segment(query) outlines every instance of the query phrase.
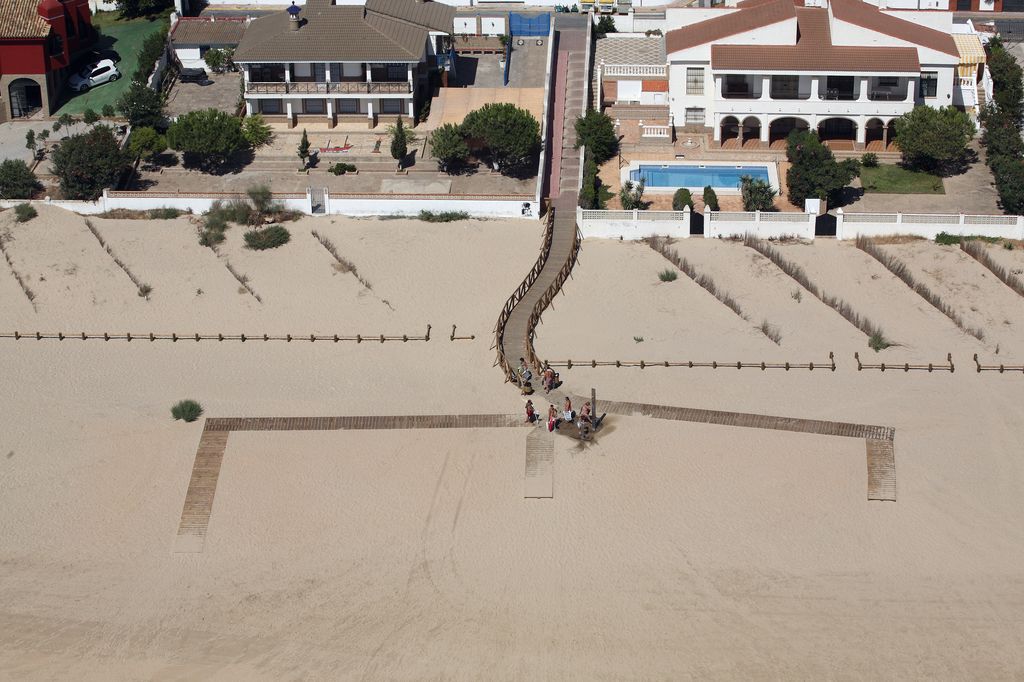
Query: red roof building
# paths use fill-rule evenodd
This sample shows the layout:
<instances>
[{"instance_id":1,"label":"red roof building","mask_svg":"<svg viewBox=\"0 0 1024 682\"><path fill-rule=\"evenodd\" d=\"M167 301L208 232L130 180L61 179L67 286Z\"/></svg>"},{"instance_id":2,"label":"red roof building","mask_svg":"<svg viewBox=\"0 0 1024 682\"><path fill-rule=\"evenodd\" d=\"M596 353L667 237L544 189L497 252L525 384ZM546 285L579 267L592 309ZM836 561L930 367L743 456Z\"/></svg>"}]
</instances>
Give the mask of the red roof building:
<instances>
[{"instance_id":1,"label":"red roof building","mask_svg":"<svg viewBox=\"0 0 1024 682\"><path fill-rule=\"evenodd\" d=\"M41 110L45 116L52 113L75 55L95 42L96 32L91 23L91 14L87 0L0 0L0 122L27 116Z\"/></svg>"}]
</instances>

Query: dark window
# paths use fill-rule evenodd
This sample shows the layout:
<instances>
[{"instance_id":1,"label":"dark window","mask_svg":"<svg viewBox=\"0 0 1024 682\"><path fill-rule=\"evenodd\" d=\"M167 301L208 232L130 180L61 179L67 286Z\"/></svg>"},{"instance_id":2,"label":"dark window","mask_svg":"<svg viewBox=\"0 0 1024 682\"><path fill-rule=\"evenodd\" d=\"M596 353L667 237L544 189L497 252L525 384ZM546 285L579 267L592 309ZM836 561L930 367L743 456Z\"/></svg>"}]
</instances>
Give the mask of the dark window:
<instances>
[{"instance_id":1,"label":"dark window","mask_svg":"<svg viewBox=\"0 0 1024 682\"><path fill-rule=\"evenodd\" d=\"M894 88L898 86L898 78L894 77L880 77L878 80L878 86L884 88Z\"/></svg>"},{"instance_id":2,"label":"dark window","mask_svg":"<svg viewBox=\"0 0 1024 682\"><path fill-rule=\"evenodd\" d=\"M956 11L971 11L971 0L957 0L956 5Z\"/></svg>"},{"instance_id":3,"label":"dark window","mask_svg":"<svg viewBox=\"0 0 1024 682\"><path fill-rule=\"evenodd\" d=\"M774 99L781 99L785 100L792 99L797 99L799 95L799 76L773 76L771 79L771 97Z\"/></svg>"},{"instance_id":4,"label":"dark window","mask_svg":"<svg viewBox=\"0 0 1024 682\"><path fill-rule=\"evenodd\" d=\"M103 75L107 73L110 69L107 67L103 67L98 69L97 69L92 72L91 77L95 78Z\"/></svg>"},{"instance_id":5,"label":"dark window","mask_svg":"<svg viewBox=\"0 0 1024 682\"><path fill-rule=\"evenodd\" d=\"M256 65L250 66L250 81L255 82L284 82L284 69L283 65L278 64L276 65Z\"/></svg>"},{"instance_id":6,"label":"dark window","mask_svg":"<svg viewBox=\"0 0 1024 682\"><path fill-rule=\"evenodd\" d=\"M259 100L259 109L261 113L270 114L280 114L282 111L282 107L281 100L268 99L266 100Z\"/></svg>"},{"instance_id":7,"label":"dark window","mask_svg":"<svg viewBox=\"0 0 1024 682\"><path fill-rule=\"evenodd\" d=\"M305 113L314 114L324 114L326 111L326 105L325 100L317 99L307 99L303 101Z\"/></svg>"},{"instance_id":8,"label":"dark window","mask_svg":"<svg viewBox=\"0 0 1024 682\"><path fill-rule=\"evenodd\" d=\"M58 55L63 53L63 40L61 36L57 34L52 34L50 37L50 55Z\"/></svg>"},{"instance_id":9,"label":"dark window","mask_svg":"<svg viewBox=\"0 0 1024 682\"><path fill-rule=\"evenodd\" d=\"M407 79L407 66L403 64L387 64L387 81L401 81Z\"/></svg>"},{"instance_id":10,"label":"dark window","mask_svg":"<svg viewBox=\"0 0 1024 682\"><path fill-rule=\"evenodd\" d=\"M937 96L937 72L922 72L920 79L919 92L921 98L933 98Z\"/></svg>"},{"instance_id":11,"label":"dark window","mask_svg":"<svg viewBox=\"0 0 1024 682\"><path fill-rule=\"evenodd\" d=\"M312 65L313 78L315 82L326 82L326 71L325 64L319 63Z\"/></svg>"},{"instance_id":12,"label":"dark window","mask_svg":"<svg viewBox=\"0 0 1024 682\"><path fill-rule=\"evenodd\" d=\"M338 112L344 114L354 114L359 113L359 102L355 99L340 99L338 102Z\"/></svg>"},{"instance_id":13,"label":"dark window","mask_svg":"<svg viewBox=\"0 0 1024 682\"><path fill-rule=\"evenodd\" d=\"M725 95L732 96L752 95L752 85L743 74L727 74L725 77Z\"/></svg>"},{"instance_id":14,"label":"dark window","mask_svg":"<svg viewBox=\"0 0 1024 682\"><path fill-rule=\"evenodd\" d=\"M826 99L845 100L852 100L855 96L854 88L855 78L852 76L828 76L826 80Z\"/></svg>"},{"instance_id":15,"label":"dark window","mask_svg":"<svg viewBox=\"0 0 1024 682\"><path fill-rule=\"evenodd\" d=\"M396 99L386 99L381 101L381 112L384 114L401 114L403 101Z\"/></svg>"}]
</instances>

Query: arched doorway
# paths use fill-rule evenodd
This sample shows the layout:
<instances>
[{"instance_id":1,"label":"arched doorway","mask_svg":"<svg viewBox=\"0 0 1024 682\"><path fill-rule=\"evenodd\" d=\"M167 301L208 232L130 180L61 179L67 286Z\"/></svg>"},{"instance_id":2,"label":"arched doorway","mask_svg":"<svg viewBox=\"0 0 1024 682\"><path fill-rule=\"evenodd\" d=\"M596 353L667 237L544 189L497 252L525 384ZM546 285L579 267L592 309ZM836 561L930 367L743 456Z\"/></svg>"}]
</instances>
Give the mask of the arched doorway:
<instances>
[{"instance_id":1,"label":"arched doorway","mask_svg":"<svg viewBox=\"0 0 1024 682\"><path fill-rule=\"evenodd\" d=\"M807 121L794 117L783 117L772 121L769 125L769 144L772 149L785 149L788 136L795 130L805 131L809 129L809 125Z\"/></svg>"},{"instance_id":2,"label":"arched doorway","mask_svg":"<svg viewBox=\"0 0 1024 682\"><path fill-rule=\"evenodd\" d=\"M886 151L897 151L898 149L896 142L896 118L889 121L886 127L886 138L887 144Z\"/></svg>"},{"instance_id":3,"label":"arched doorway","mask_svg":"<svg viewBox=\"0 0 1024 682\"><path fill-rule=\"evenodd\" d=\"M11 82L8 93L10 102L12 118L19 118L29 116L42 107L42 94L40 86L36 81L26 78L20 78Z\"/></svg>"},{"instance_id":4,"label":"arched doorway","mask_svg":"<svg viewBox=\"0 0 1024 682\"><path fill-rule=\"evenodd\" d=\"M751 145L756 146L759 144L761 135L761 123L759 118L750 116L743 120L743 130L742 143L744 146Z\"/></svg>"},{"instance_id":5,"label":"arched doorway","mask_svg":"<svg viewBox=\"0 0 1024 682\"><path fill-rule=\"evenodd\" d=\"M740 133L740 127L738 119L733 116L727 116L722 119L720 126L720 138L722 147L731 146L738 146L738 140Z\"/></svg>"},{"instance_id":6,"label":"arched doorway","mask_svg":"<svg viewBox=\"0 0 1024 682\"><path fill-rule=\"evenodd\" d=\"M867 121L865 125L865 149L872 152L885 151L885 135L886 131L885 126L881 119L873 118Z\"/></svg>"},{"instance_id":7,"label":"arched doorway","mask_svg":"<svg viewBox=\"0 0 1024 682\"><path fill-rule=\"evenodd\" d=\"M856 139L856 123L850 119L842 118L827 118L820 122L818 128L818 135L822 142L834 149L853 150Z\"/></svg>"}]
</instances>

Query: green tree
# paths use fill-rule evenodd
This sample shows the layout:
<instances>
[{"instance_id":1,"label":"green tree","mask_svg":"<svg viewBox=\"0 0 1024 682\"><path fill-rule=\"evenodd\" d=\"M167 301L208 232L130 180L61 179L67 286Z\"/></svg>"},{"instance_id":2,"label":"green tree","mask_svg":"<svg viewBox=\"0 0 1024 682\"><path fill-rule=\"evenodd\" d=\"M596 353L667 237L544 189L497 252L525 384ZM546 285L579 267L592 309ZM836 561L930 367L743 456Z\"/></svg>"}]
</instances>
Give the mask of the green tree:
<instances>
[{"instance_id":1,"label":"green tree","mask_svg":"<svg viewBox=\"0 0 1024 682\"><path fill-rule=\"evenodd\" d=\"M306 129L303 129L302 136L298 145L296 153L302 162L302 168L305 169L307 165L307 161L310 155L310 146L311 148Z\"/></svg>"},{"instance_id":2,"label":"green tree","mask_svg":"<svg viewBox=\"0 0 1024 682\"><path fill-rule=\"evenodd\" d=\"M776 195L775 189L766 181L748 176L742 176L741 181L741 196L745 211L770 211L774 209L774 199Z\"/></svg>"},{"instance_id":3,"label":"green tree","mask_svg":"<svg viewBox=\"0 0 1024 682\"><path fill-rule=\"evenodd\" d=\"M29 129L26 133L26 148L33 152L33 157L37 156L36 155L37 145L36 134L33 129Z\"/></svg>"},{"instance_id":4,"label":"green tree","mask_svg":"<svg viewBox=\"0 0 1024 682\"><path fill-rule=\"evenodd\" d=\"M682 211L686 206L692 211L694 207L693 199L690 190L686 188L678 188L673 196L672 207L673 211Z\"/></svg>"},{"instance_id":5,"label":"green tree","mask_svg":"<svg viewBox=\"0 0 1024 682\"><path fill-rule=\"evenodd\" d=\"M400 115L395 124L389 130L391 136L390 151L392 158L397 161L399 169L401 169L405 158L408 153L408 138L406 129L404 125L403 119Z\"/></svg>"},{"instance_id":6,"label":"green tree","mask_svg":"<svg viewBox=\"0 0 1024 682\"><path fill-rule=\"evenodd\" d=\"M132 156L139 157L147 161L164 152L168 146L165 137L157 132L153 127L141 127L133 129L129 141L128 148Z\"/></svg>"},{"instance_id":7,"label":"green tree","mask_svg":"<svg viewBox=\"0 0 1024 682\"><path fill-rule=\"evenodd\" d=\"M112 129L104 125L97 125L86 132L72 136L62 141L53 153L51 162L53 173L58 177L63 194L69 199L94 200L102 194L103 189L113 185L127 164L126 155L121 149Z\"/></svg>"},{"instance_id":8,"label":"green tree","mask_svg":"<svg viewBox=\"0 0 1024 682\"><path fill-rule=\"evenodd\" d=\"M535 157L540 147L540 125L530 112L508 103L489 103L467 115L463 122L463 127L471 141L471 147L475 144L483 147L489 153L494 168L505 174L525 174ZM536 171L535 165L531 170Z\"/></svg>"},{"instance_id":9,"label":"green tree","mask_svg":"<svg viewBox=\"0 0 1024 682\"><path fill-rule=\"evenodd\" d=\"M787 158L791 165L787 172L788 199L792 204L802 207L807 198L817 198L835 203L841 190L859 175L859 163L854 159L837 162L832 151L819 140L815 132L794 130L787 140Z\"/></svg>"},{"instance_id":10,"label":"green tree","mask_svg":"<svg viewBox=\"0 0 1024 682\"><path fill-rule=\"evenodd\" d=\"M108 103L103 105L101 109L101 113L103 117L108 118L113 118L116 114L116 110L114 105Z\"/></svg>"},{"instance_id":11,"label":"green tree","mask_svg":"<svg viewBox=\"0 0 1024 682\"><path fill-rule=\"evenodd\" d=\"M986 150L986 162L991 166L996 158L1006 156L1019 159L1024 153L1024 139L1022 139L1020 129L1013 118L990 104L982 111L981 118L984 129L981 141Z\"/></svg>"},{"instance_id":12,"label":"green tree","mask_svg":"<svg viewBox=\"0 0 1024 682\"><path fill-rule=\"evenodd\" d=\"M98 122L100 118L99 114L94 110L88 107L83 113L82 119L84 123L91 126Z\"/></svg>"},{"instance_id":13,"label":"green tree","mask_svg":"<svg viewBox=\"0 0 1024 682\"><path fill-rule=\"evenodd\" d=\"M60 122L63 128L67 129L76 124L79 123L79 120L69 113L64 113L58 118L58 122Z\"/></svg>"},{"instance_id":14,"label":"green tree","mask_svg":"<svg viewBox=\"0 0 1024 682\"><path fill-rule=\"evenodd\" d=\"M1000 204L1005 213L1016 215L1024 214L1024 160L1006 157L1001 157L992 167L996 182L996 187L999 198Z\"/></svg>"},{"instance_id":15,"label":"green tree","mask_svg":"<svg viewBox=\"0 0 1024 682\"><path fill-rule=\"evenodd\" d=\"M207 170L216 169L224 164L234 154L248 147L247 143L242 134L239 118L215 109L193 111L182 115L169 127L167 134L167 142L170 147L186 154L186 159Z\"/></svg>"},{"instance_id":16,"label":"green tree","mask_svg":"<svg viewBox=\"0 0 1024 682\"><path fill-rule=\"evenodd\" d=\"M620 201L623 210L646 210L649 204L643 201L643 197L645 188L645 183L642 179L636 184L629 180L625 181L620 190Z\"/></svg>"},{"instance_id":17,"label":"green tree","mask_svg":"<svg viewBox=\"0 0 1024 682\"><path fill-rule=\"evenodd\" d=\"M216 48L212 48L207 50L203 56L204 61L209 68L216 73L220 73L224 69L226 58L225 53L223 50Z\"/></svg>"},{"instance_id":18,"label":"green tree","mask_svg":"<svg viewBox=\"0 0 1024 682\"><path fill-rule=\"evenodd\" d=\"M718 198L714 189L710 186L706 186L703 191L703 196L702 196L704 204L710 211L719 211L720 209Z\"/></svg>"},{"instance_id":19,"label":"green tree","mask_svg":"<svg viewBox=\"0 0 1024 682\"><path fill-rule=\"evenodd\" d=\"M1015 58L1005 48L999 38L995 38L988 43L989 53L986 64L993 82L993 91L992 98L996 106L1002 113L1016 121L1018 125L1024 123L1024 83L1022 79L1024 72Z\"/></svg>"},{"instance_id":20,"label":"green tree","mask_svg":"<svg viewBox=\"0 0 1024 682\"><path fill-rule=\"evenodd\" d=\"M146 37L140 50L136 69L132 76L132 80L140 83L147 84L157 62L166 49L168 28L165 24L160 30Z\"/></svg>"},{"instance_id":21,"label":"green tree","mask_svg":"<svg viewBox=\"0 0 1024 682\"><path fill-rule=\"evenodd\" d=\"M895 120L896 142L902 154L904 164L910 167L931 172L948 173L963 161L968 144L977 130L967 114L950 106L937 109L929 106L916 107Z\"/></svg>"},{"instance_id":22,"label":"green tree","mask_svg":"<svg viewBox=\"0 0 1024 682\"><path fill-rule=\"evenodd\" d=\"M164 119L164 108L165 102L162 94L139 82L133 82L122 94L117 101L117 108L133 127L138 126L146 126L153 127L159 125Z\"/></svg>"},{"instance_id":23,"label":"green tree","mask_svg":"<svg viewBox=\"0 0 1024 682\"><path fill-rule=\"evenodd\" d=\"M246 117L242 123L242 132L243 136L249 145L254 148L258 148L270 143L273 137L273 131L263 118L261 114L255 113Z\"/></svg>"},{"instance_id":24,"label":"green tree","mask_svg":"<svg viewBox=\"0 0 1024 682\"><path fill-rule=\"evenodd\" d=\"M439 169L449 172L460 167L467 161L469 154L469 149L460 126L449 123L441 126L434 130L430 138L432 156L437 160Z\"/></svg>"},{"instance_id":25,"label":"green tree","mask_svg":"<svg viewBox=\"0 0 1024 682\"><path fill-rule=\"evenodd\" d=\"M29 199L34 192L42 188L36 177L25 162L20 159L7 159L0 163L0 199Z\"/></svg>"},{"instance_id":26,"label":"green tree","mask_svg":"<svg viewBox=\"0 0 1024 682\"><path fill-rule=\"evenodd\" d=\"M123 18L132 18L157 14L174 4L168 0L117 0L116 5Z\"/></svg>"},{"instance_id":27,"label":"green tree","mask_svg":"<svg viewBox=\"0 0 1024 682\"><path fill-rule=\"evenodd\" d=\"M606 114L593 110L588 110L585 115L577 118L574 124L575 131L577 136L576 149L583 145L594 154L595 162L599 165L615 157L619 148L619 140L614 127L614 121Z\"/></svg>"},{"instance_id":28,"label":"green tree","mask_svg":"<svg viewBox=\"0 0 1024 682\"><path fill-rule=\"evenodd\" d=\"M602 38L609 33L618 33L617 28L613 17L609 15L602 15L596 25L594 31L597 38Z\"/></svg>"}]
</instances>

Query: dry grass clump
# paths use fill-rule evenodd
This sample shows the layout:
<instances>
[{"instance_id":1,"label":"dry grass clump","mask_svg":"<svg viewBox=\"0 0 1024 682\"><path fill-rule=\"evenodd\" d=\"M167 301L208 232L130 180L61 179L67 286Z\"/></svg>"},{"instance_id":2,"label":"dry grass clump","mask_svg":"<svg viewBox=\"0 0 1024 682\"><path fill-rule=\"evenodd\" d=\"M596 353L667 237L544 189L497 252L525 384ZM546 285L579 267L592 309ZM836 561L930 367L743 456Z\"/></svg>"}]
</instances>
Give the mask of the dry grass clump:
<instances>
[{"instance_id":1,"label":"dry grass clump","mask_svg":"<svg viewBox=\"0 0 1024 682\"><path fill-rule=\"evenodd\" d=\"M367 290L372 290L372 285L359 275L356 265L339 254L334 244L328 239L315 230L312 230L312 234L331 255L338 264L338 270L344 273L351 273Z\"/></svg>"},{"instance_id":2,"label":"dry grass clump","mask_svg":"<svg viewBox=\"0 0 1024 682\"><path fill-rule=\"evenodd\" d=\"M684 258L680 258L676 250L669 248L669 241L665 238L653 236L646 240L648 245L679 268L692 280L729 308L736 314L745 320L750 319L742 310L737 301L726 292L719 289L711 277L697 271L695 267Z\"/></svg>"},{"instance_id":3,"label":"dry grass clump","mask_svg":"<svg viewBox=\"0 0 1024 682\"><path fill-rule=\"evenodd\" d=\"M249 283L249 279L247 275L242 274L235 270L229 261L226 258L224 262L226 267L239 283L243 289L255 298L258 302L262 303L262 299L255 291Z\"/></svg>"},{"instance_id":4,"label":"dry grass clump","mask_svg":"<svg viewBox=\"0 0 1024 682\"><path fill-rule=\"evenodd\" d=\"M763 334L777 345L781 345L781 334L779 328L769 324L767 320L763 320L761 324L758 328Z\"/></svg>"},{"instance_id":5,"label":"dry grass clump","mask_svg":"<svg viewBox=\"0 0 1024 682\"><path fill-rule=\"evenodd\" d=\"M115 253L99 232L95 227L90 220L86 219L85 224L90 231L114 262L129 278L136 287L139 296L149 301L149 295L152 291L152 287L141 281Z\"/></svg>"},{"instance_id":6,"label":"dry grass clump","mask_svg":"<svg viewBox=\"0 0 1024 682\"><path fill-rule=\"evenodd\" d=\"M0 250L12 273L26 297L33 307L34 310L38 310L34 301L35 297L34 292L29 288L21 274L17 271L9 254L5 246L5 243L9 237L5 238L5 235L0 234Z\"/></svg>"},{"instance_id":7,"label":"dry grass clump","mask_svg":"<svg viewBox=\"0 0 1024 682\"><path fill-rule=\"evenodd\" d=\"M1019 295L1024 296L1024 280L1022 280L1005 267L999 264L991 257L985 244L979 241L969 240L964 240L959 243L962 250L990 271L999 279Z\"/></svg>"},{"instance_id":8,"label":"dry grass clump","mask_svg":"<svg viewBox=\"0 0 1024 682\"><path fill-rule=\"evenodd\" d=\"M911 273L907 265L894 256L885 252L872 240L863 236L858 236L856 240L856 246L875 259L910 288L950 319L961 330L979 340L984 340L984 332L980 329L967 327L958 312L921 282L917 282Z\"/></svg>"},{"instance_id":9,"label":"dry grass clump","mask_svg":"<svg viewBox=\"0 0 1024 682\"><path fill-rule=\"evenodd\" d=\"M845 300L829 295L822 291L811 281L802 267L784 258L781 253L762 240L757 239L754 235L747 234L744 239L745 245L756 250L775 264L784 272L826 305L833 309L869 338L869 346L877 351L892 346L892 342L886 339L882 330L865 317L861 315ZM790 296L796 300L800 299L798 290Z\"/></svg>"}]
</instances>

